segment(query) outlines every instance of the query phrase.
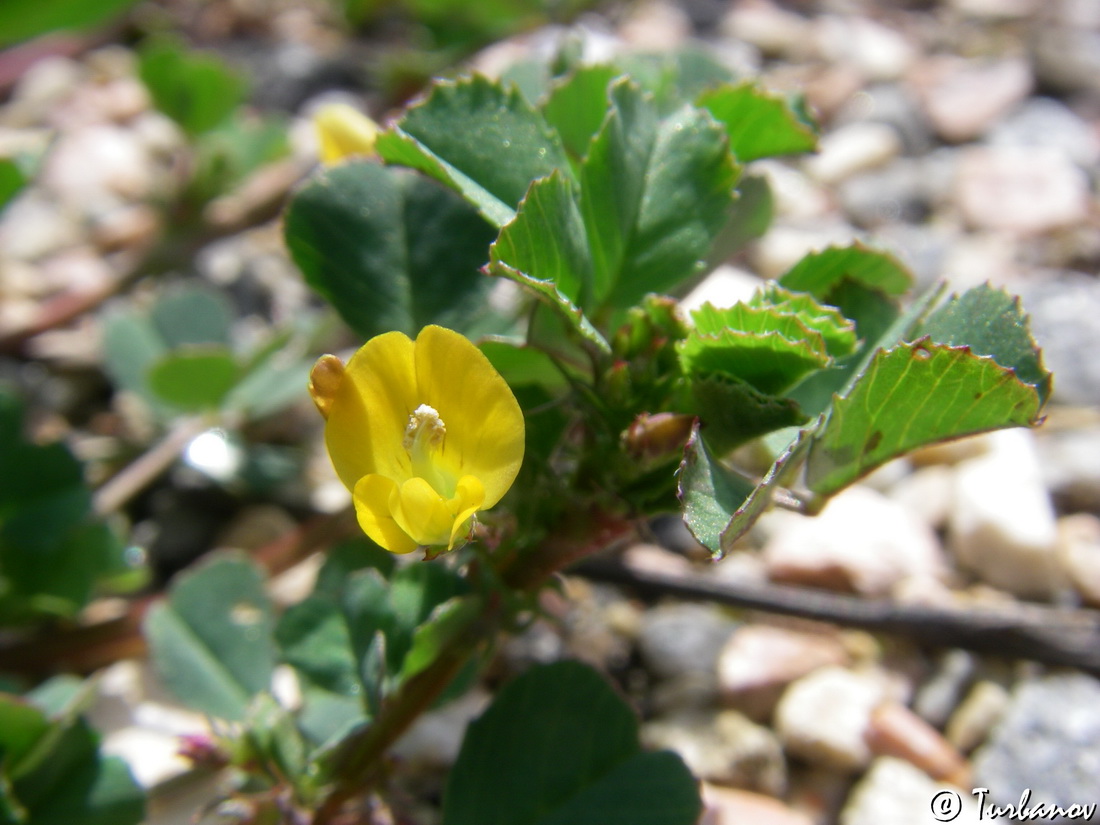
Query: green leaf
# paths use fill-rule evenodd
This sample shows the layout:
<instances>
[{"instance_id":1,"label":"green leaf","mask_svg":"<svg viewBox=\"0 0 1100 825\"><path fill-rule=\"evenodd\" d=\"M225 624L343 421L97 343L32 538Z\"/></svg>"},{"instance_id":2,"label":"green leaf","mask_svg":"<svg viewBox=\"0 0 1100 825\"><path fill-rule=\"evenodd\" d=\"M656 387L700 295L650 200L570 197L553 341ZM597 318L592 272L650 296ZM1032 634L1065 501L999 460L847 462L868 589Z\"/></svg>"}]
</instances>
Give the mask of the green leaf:
<instances>
[{"instance_id":1,"label":"green leaf","mask_svg":"<svg viewBox=\"0 0 1100 825\"><path fill-rule=\"evenodd\" d=\"M104 322L103 331L104 362L107 373L115 384L138 395L154 408L163 407L164 402L150 389L147 379L150 367L167 353L166 345L148 318L129 311L117 311L109 314Z\"/></svg>"},{"instance_id":2,"label":"green leaf","mask_svg":"<svg viewBox=\"0 0 1100 825\"><path fill-rule=\"evenodd\" d=\"M0 158L0 213L29 182L29 177L21 166L14 158Z\"/></svg>"},{"instance_id":3,"label":"green leaf","mask_svg":"<svg viewBox=\"0 0 1100 825\"><path fill-rule=\"evenodd\" d=\"M15 796L28 813L27 825L68 825L77 821L83 825L136 825L144 819L144 796L124 761L116 757L103 757L98 750L98 738L83 719L63 729L51 748L48 758L42 760L34 770L21 776L11 784Z\"/></svg>"},{"instance_id":4,"label":"green leaf","mask_svg":"<svg viewBox=\"0 0 1100 825\"><path fill-rule=\"evenodd\" d=\"M770 282L750 299L748 306L766 308L782 316L793 317L812 334L801 336L811 338L815 335L821 336L826 353L832 357L844 356L852 353L856 346L857 341L855 324L834 307L821 305L808 293L793 293ZM783 330L782 326L773 323L770 328Z\"/></svg>"},{"instance_id":5,"label":"green leaf","mask_svg":"<svg viewBox=\"0 0 1100 825\"><path fill-rule=\"evenodd\" d=\"M479 597L455 597L437 606L427 618L414 628L410 645L402 663L400 680L405 681L416 675L437 659L440 653L453 643L460 632L469 626L470 621L477 617L485 607Z\"/></svg>"},{"instance_id":6,"label":"green leaf","mask_svg":"<svg viewBox=\"0 0 1100 825\"><path fill-rule=\"evenodd\" d=\"M134 4L135 0L100 0L91 4L85 0L50 0L46 2L39 0L5 0L0 5L0 47L9 45L60 29L84 29L99 25L122 13L128 7Z\"/></svg>"},{"instance_id":7,"label":"green leaf","mask_svg":"<svg viewBox=\"0 0 1100 825\"><path fill-rule=\"evenodd\" d=\"M243 719L251 697L269 687L275 661L272 606L264 590L262 575L258 568L243 557L223 554L178 577L165 601L155 605L146 616L144 631L150 645L153 662L165 683L175 695L190 706L214 716L238 721Z\"/></svg>"},{"instance_id":8,"label":"green leaf","mask_svg":"<svg viewBox=\"0 0 1100 825\"><path fill-rule=\"evenodd\" d=\"M775 430L804 423L806 418L798 404L791 399L761 393L742 381L722 375L701 374L691 376L689 380L690 406L693 413L699 416L706 426L706 438L718 455L723 455L742 443Z\"/></svg>"},{"instance_id":9,"label":"green leaf","mask_svg":"<svg viewBox=\"0 0 1100 825\"><path fill-rule=\"evenodd\" d=\"M847 247L831 247L807 255L779 279L779 284L789 290L810 293L820 300L827 301L828 293L845 278L849 279L889 295L900 296L908 291L913 281L911 273L893 256L888 253L871 249L857 242Z\"/></svg>"},{"instance_id":10,"label":"green leaf","mask_svg":"<svg viewBox=\"0 0 1100 825\"><path fill-rule=\"evenodd\" d=\"M976 355L967 347L954 347L924 339L878 352L844 397L835 400L824 428L814 438L807 464L807 484L817 493L830 495L891 458L931 443L1000 428L1035 425L1041 399L1035 387L1020 381L1013 370L999 365L990 357Z\"/></svg>"},{"instance_id":11,"label":"green leaf","mask_svg":"<svg viewBox=\"0 0 1100 825\"><path fill-rule=\"evenodd\" d=\"M167 41L155 41L143 47L140 54L139 75L148 89L156 107L174 120L191 136L206 132L221 124L245 97L245 84L243 79L219 58L211 54L189 51L175 43Z\"/></svg>"},{"instance_id":12,"label":"green leaf","mask_svg":"<svg viewBox=\"0 0 1100 825\"><path fill-rule=\"evenodd\" d=\"M507 278L529 288L553 310L567 324L570 329L602 353L610 354L611 350L606 340L586 316L583 311L558 290L552 281L538 279L504 263L498 261L489 263L488 272L494 276Z\"/></svg>"},{"instance_id":13,"label":"green leaf","mask_svg":"<svg viewBox=\"0 0 1100 825\"><path fill-rule=\"evenodd\" d=\"M240 367L228 349L216 346L187 346L175 350L157 360L150 366L147 378L149 388L164 402L185 411L199 411L217 408L241 377Z\"/></svg>"},{"instance_id":14,"label":"green leaf","mask_svg":"<svg viewBox=\"0 0 1100 825\"><path fill-rule=\"evenodd\" d=\"M154 329L167 347L171 349L184 345L217 345L229 348L233 312L229 301L222 292L206 287L188 286L162 294L151 309L150 318Z\"/></svg>"},{"instance_id":15,"label":"green leaf","mask_svg":"<svg viewBox=\"0 0 1100 825\"><path fill-rule=\"evenodd\" d=\"M437 608L453 598L464 594L468 589L466 583L455 571L438 564L422 564L402 567L392 577L391 598L394 620L393 627L387 635L387 658L392 672L399 673L412 646L416 632L428 619Z\"/></svg>"},{"instance_id":16,"label":"green leaf","mask_svg":"<svg viewBox=\"0 0 1100 825\"><path fill-rule=\"evenodd\" d=\"M720 374L743 381L765 395L778 395L810 372L828 365L830 360L818 335L816 343L812 338L790 339L777 330L758 332L716 327L719 331L714 334L706 334L694 331L680 345L681 365L689 376ZM751 313L763 314L767 311L746 310L743 314L751 318Z\"/></svg>"},{"instance_id":17,"label":"green leaf","mask_svg":"<svg viewBox=\"0 0 1100 825\"><path fill-rule=\"evenodd\" d=\"M669 753L647 754L639 750L637 723L629 707L593 669L572 661L533 667L505 687L488 710L471 724L444 793L443 825L693 825L702 810L695 781L679 758Z\"/></svg>"},{"instance_id":18,"label":"green leaf","mask_svg":"<svg viewBox=\"0 0 1100 825\"><path fill-rule=\"evenodd\" d=\"M733 73L708 47L689 45L670 52L624 54L617 59L616 64L648 93L652 96L662 114L671 112L687 102L693 101L704 91L733 81Z\"/></svg>"},{"instance_id":19,"label":"green leaf","mask_svg":"<svg viewBox=\"0 0 1100 825\"><path fill-rule=\"evenodd\" d=\"M708 110L715 119L725 127L733 153L738 160L744 163L761 158L809 152L816 150L817 135L813 125L803 121L796 110L782 98L759 89L753 82L748 81L735 85L727 85L704 92L696 101L697 105Z\"/></svg>"},{"instance_id":20,"label":"green leaf","mask_svg":"<svg viewBox=\"0 0 1100 825\"><path fill-rule=\"evenodd\" d=\"M308 283L335 306L346 322L364 339L394 329L413 335L425 324L436 323L461 330L485 310L485 295L492 283L479 272L495 231L455 195L417 175L364 162L351 162L322 172L295 195L285 217L285 237L293 258L304 274Z\"/></svg>"},{"instance_id":21,"label":"green leaf","mask_svg":"<svg viewBox=\"0 0 1100 825\"><path fill-rule=\"evenodd\" d=\"M610 87L611 108L582 165L580 203L593 263L593 286L595 301L623 308L638 302L647 292L665 292L700 270L716 236L726 223L734 198L733 189L739 173L722 130L706 113L688 106L661 120L654 106L637 86L624 79Z\"/></svg>"},{"instance_id":22,"label":"green leaf","mask_svg":"<svg viewBox=\"0 0 1100 825\"><path fill-rule=\"evenodd\" d=\"M332 694L350 697L362 696L362 684L358 674L358 662L353 654L351 636L343 614L338 604L327 598L312 596L288 608L280 618L274 635L281 652L281 658L308 679L308 683Z\"/></svg>"},{"instance_id":23,"label":"green leaf","mask_svg":"<svg viewBox=\"0 0 1100 825\"><path fill-rule=\"evenodd\" d=\"M567 151L576 159L583 158L587 153L590 141L600 129L609 108L608 87L612 80L622 72L610 65L583 66L575 72L554 84L542 110L547 122L558 131Z\"/></svg>"},{"instance_id":24,"label":"green leaf","mask_svg":"<svg viewBox=\"0 0 1100 825\"><path fill-rule=\"evenodd\" d=\"M27 700L0 692L0 765L7 776L16 777L20 774L23 760L33 752L35 746L46 734L50 726L49 721L43 711Z\"/></svg>"},{"instance_id":25,"label":"green leaf","mask_svg":"<svg viewBox=\"0 0 1100 825\"><path fill-rule=\"evenodd\" d=\"M1052 377L1043 365L1041 353L1030 333L1028 318L1023 312L1018 298L986 283L951 298L932 313L919 327L919 334L928 335L934 342L958 346L967 345L975 355L988 355L1000 365L1014 370L1018 379L1037 388L1041 405L1045 403L1051 391Z\"/></svg>"},{"instance_id":26,"label":"green leaf","mask_svg":"<svg viewBox=\"0 0 1100 825\"><path fill-rule=\"evenodd\" d=\"M733 515L753 491L754 487L751 481L728 469L712 456L696 423L684 451L684 457L678 469L677 497L681 503L684 520L693 536L717 558L722 552L720 537Z\"/></svg>"},{"instance_id":27,"label":"green leaf","mask_svg":"<svg viewBox=\"0 0 1100 825\"><path fill-rule=\"evenodd\" d=\"M499 228L513 218L515 209L532 181L550 174L557 168L568 169L569 162L560 138L514 86L506 90L498 84L477 75L457 81L437 81L426 100L408 110L392 129L379 136L376 148L385 162L413 167L456 189L491 223Z\"/></svg>"},{"instance_id":28,"label":"green leaf","mask_svg":"<svg viewBox=\"0 0 1100 825\"><path fill-rule=\"evenodd\" d=\"M91 493L83 479L83 466L63 443L37 444L25 441L22 435L22 406L16 396L0 388L0 622L19 622L40 614L71 617L88 602L97 583L117 568L122 550L112 531L92 514Z\"/></svg>"},{"instance_id":29,"label":"green leaf","mask_svg":"<svg viewBox=\"0 0 1100 825\"><path fill-rule=\"evenodd\" d=\"M593 274L584 225L574 197L572 183L565 174L557 171L550 176L534 181L519 206L515 218L503 227L497 239L490 248L491 265L504 265L541 281L552 283L565 299L582 307L593 306Z\"/></svg>"},{"instance_id":30,"label":"green leaf","mask_svg":"<svg viewBox=\"0 0 1100 825\"><path fill-rule=\"evenodd\" d=\"M556 367L551 357L543 350L528 346L522 342L515 342L503 339L487 339L480 342L478 346L493 366L513 389L526 385L537 385L550 389L563 389L566 385L566 381L560 369Z\"/></svg>"},{"instance_id":31,"label":"green leaf","mask_svg":"<svg viewBox=\"0 0 1100 825\"><path fill-rule=\"evenodd\" d=\"M763 478L738 507L734 510L726 527L721 531L718 558L722 557L732 549L736 541L748 532L761 515L770 507L779 487L800 463L804 454L811 444L811 436L820 427L820 419L813 426L801 429L797 433L780 452Z\"/></svg>"},{"instance_id":32,"label":"green leaf","mask_svg":"<svg viewBox=\"0 0 1100 825\"><path fill-rule=\"evenodd\" d=\"M751 241L763 235L771 225L774 215L774 197L766 178L762 175L746 174L740 179L737 189L737 197L727 218L725 226L718 232L707 258L706 270L711 270L727 260Z\"/></svg>"}]
</instances>

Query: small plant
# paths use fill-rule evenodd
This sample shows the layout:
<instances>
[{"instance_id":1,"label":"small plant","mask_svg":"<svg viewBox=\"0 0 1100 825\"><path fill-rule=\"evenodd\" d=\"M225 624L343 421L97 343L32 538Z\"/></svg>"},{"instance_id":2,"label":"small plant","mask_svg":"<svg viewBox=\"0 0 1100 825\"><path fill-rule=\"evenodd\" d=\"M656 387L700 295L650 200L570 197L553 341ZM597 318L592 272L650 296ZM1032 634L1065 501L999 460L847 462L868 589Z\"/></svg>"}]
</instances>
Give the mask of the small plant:
<instances>
[{"instance_id":1,"label":"small plant","mask_svg":"<svg viewBox=\"0 0 1100 825\"><path fill-rule=\"evenodd\" d=\"M630 536L647 517L679 510L696 538L718 558L775 502L811 513L874 467L924 445L986 430L1037 424L1051 384L1016 298L985 285L950 297L940 287L903 307L911 276L891 255L857 244L814 252L747 302L681 315L676 298L770 222L770 196L751 161L813 149L816 131L800 105L730 78L714 62L690 53L593 66L560 60L516 70L520 85L477 77L438 82L374 141L375 159L350 159L321 170L295 193L285 213L285 241L306 279L368 343L347 363L327 355L314 368L311 390L327 424L327 446L367 536L333 547L310 597L276 616L256 567L241 557L220 557L182 577L146 622L154 658L170 686L194 707L232 723L213 747L239 769L238 801L294 822L368 821L372 801L385 796L388 748L423 711L465 689L502 634L523 627L554 572ZM443 798L444 825L548 822L692 825L701 810L694 780L677 756L639 750L636 721L623 700L586 666L565 663L535 668L506 686L467 736ZM269 695L271 675L279 661L293 666L303 689L300 709L281 709ZM752 442L770 453L763 475L730 464L732 450ZM425 560L400 565L394 556L423 548Z\"/></svg>"}]
</instances>

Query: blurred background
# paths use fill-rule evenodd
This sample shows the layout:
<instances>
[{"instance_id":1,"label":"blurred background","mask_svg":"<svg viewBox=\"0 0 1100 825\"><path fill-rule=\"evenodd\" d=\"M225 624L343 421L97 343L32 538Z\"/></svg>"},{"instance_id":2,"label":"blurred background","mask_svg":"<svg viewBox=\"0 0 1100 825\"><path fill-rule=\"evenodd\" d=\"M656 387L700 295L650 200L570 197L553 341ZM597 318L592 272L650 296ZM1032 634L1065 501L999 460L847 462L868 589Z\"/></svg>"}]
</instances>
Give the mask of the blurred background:
<instances>
[{"instance_id":1,"label":"blurred background","mask_svg":"<svg viewBox=\"0 0 1100 825\"><path fill-rule=\"evenodd\" d=\"M815 522L784 513L764 519L742 553L712 566L676 519L655 523L652 542L628 549L627 561L643 570L705 572L719 581L795 583L918 605L1011 605L1030 600L1069 608L1100 607L1100 215L1100 4L1093 0L769 0L602 3L585 0L302 0L5 0L0 9L0 517L6 541L41 545L37 567L0 567L0 687L20 693L53 672L100 673L90 719L153 795L148 822L185 822L217 786L178 755L178 735L206 731L207 721L167 697L141 658L140 614L176 573L215 548L249 551L270 569L276 602L290 604L307 592L322 548L348 535L346 491L332 473L304 382L315 357L361 344L304 281L284 249L279 214L290 192L318 163L311 113L326 102L348 102L383 124L435 77L476 70L497 77L522 60L572 47L594 62L618 52L698 49L775 91L802 93L823 132L816 155L755 164L775 197L773 229L714 272L686 301L733 303L813 250L857 238L896 253L925 288L941 278L961 289L987 281L1021 295L1056 383L1048 421L1038 432L1011 431L942 446L890 464L841 497ZM670 599L644 603L611 586L571 577L542 620L501 650L497 676L558 656L579 656L613 673L642 712L650 744L678 749L707 786L710 823L919 822L941 780L1065 804L1100 801L1100 682L1086 674ZM408 783L406 822L434 822L440 778L468 720L486 701L478 689L418 727L398 748ZM888 697L897 712L870 715Z\"/></svg>"}]
</instances>

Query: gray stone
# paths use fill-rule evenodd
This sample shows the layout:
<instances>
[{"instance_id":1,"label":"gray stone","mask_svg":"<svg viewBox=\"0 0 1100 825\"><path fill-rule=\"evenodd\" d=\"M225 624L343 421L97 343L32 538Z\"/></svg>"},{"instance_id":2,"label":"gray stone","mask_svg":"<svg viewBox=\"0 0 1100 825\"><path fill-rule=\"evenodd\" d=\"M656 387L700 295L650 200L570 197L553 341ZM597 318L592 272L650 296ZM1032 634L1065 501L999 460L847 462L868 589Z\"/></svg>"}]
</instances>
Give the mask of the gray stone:
<instances>
[{"instance_id":1,"label":"gray stone","mask_svg":"<svg viewBox=\"0 0 1100 825\"><path fill-rule=\"evenodd\" d=\"M938 56L929 59L911 75L926 114L938 133L948 141L957 142L971 140L978 137L1025 99L1032 86L1031 72L1026 60L1016 58L993 61L974 61L952 56Z\"/></svg>"},{"instance_id":2,"label":"gray stone","mask_svg":"<svg viewBox=\"0 0 1100 825\"><path fill-rule=\"evenodd\" d=\"M1061 510L1066 512L1085 511L1100 512L1100 463L1096 457L1100 455L1100 427L1090 426L1044 432L1040 430L1041 436L1036 441L1044 485L1050 490ZM1056 397L1063 395L1056 386ZM1063 372L1059 370L1058 377L1062 381Z\"/></svg>"},{"instance_id":3,"label":"gray stone","mask_svg":"<svg viewBox=\"0 0 1100 825\"><path fill-rule=\"evenodd\" d=\"M1022 685L1014 691L1008 708L992 738L974 757L975 787L989 787L991 802L1001 805L1018 803L1022 792L1029 788L1035 802L1065 806L1100 801L1100 680L1078 673L1051 675Z\"/></svg>"},{"instance_id":4,"label":"gray stone","mask_svg":"<svg viewBox=\"0 0 1100 825\"><path fill-rule=\"evenodd\" d=\"M1030 42L1031 59L1037 77L1044 85L1063 91L1072 92L1085 91L1095 93L1100 90L1100 30L1058 25L1041 27L1033 32Z\"/></svg>"},{"instance_id":5,"label":"gray stone","mask_svg":"<svg viewBox=\"0 0 1100 825\"><path fill-rule=\"evenodd\" d=\"M1094 356L1100 349L1100 325L1095 320L1100 317L1100 281L1083 273L1065 272L1024 286L1021 290L1024 305L1031 317L1031 331L1043 349L1044 363L1056 376L1053 392L1054 399L1069 404L1100 405L1100 359Z\"/></svg>"},{"instance_id":6,"label":"gray stone","mask_svg":"<svg viewBox=\"0 0 1100 825\"><path fill-rule=\"evenodd\" d=\"M840 125L855 121L870 121L888 124L894 128L901 139L904 155L918 155L926 153L933 147L934 141L930 125L920 108L917 98L905 85L893 83L881 83L857 92L839 109L834 118L834 123Z\"/></svg>"},{"instance_id":7,"label":"gray stone","mask_svg":"<svg viewBox=\"0 0 1100 825\"><path fill-rule=\"evenodd\" d=\"M697 604L669 604L659 606L648 612L639 629L638 646L644 662L651 672L659 678L669 679L692 673L714 677L718 656L737 623L716 608Z\"/></svg>"},{"instance_id":8,"label":"gray stone","mask_svg":"<svg viewBox=\"0 0 1100 825\"><path fill-rule=\"evenodd\" d=\"M1058 523L1058 555L1070 582L1084 601L1091 606L1100 606L1100 519L1090 513L1076 513L1060 519Z\"/></svg>"},{"instance_id":9,"label":"gray stone","mask_svg":"<svg viewBox=\"0 0 1100 825\"><path fill-rule=\"evenodd\" d=\"M1025 102L1021 107L995 126L988 134L988 142L993 145L1018 146L1033 148L1039 147L1057 150L1082 167L1091 168L1100 158L1100 137L1092 127L1062 102L1048 97L1036 97Z\"/></svg>"},{"instance_id":10,"label":"gray stone","mask_svg":"<svg viewBox=\"0 0 1100 825\"><path fill-rule=\"evenodd\" d=\"M842 206L855 224L869 228L877 228L884 224L892 224L897 222L920 223L930 214L930 204L923 182L923 166L920 162L909 159L898 159L884 167L855 175L842 182L838 192Z\"/></svg>"}]
</instances>

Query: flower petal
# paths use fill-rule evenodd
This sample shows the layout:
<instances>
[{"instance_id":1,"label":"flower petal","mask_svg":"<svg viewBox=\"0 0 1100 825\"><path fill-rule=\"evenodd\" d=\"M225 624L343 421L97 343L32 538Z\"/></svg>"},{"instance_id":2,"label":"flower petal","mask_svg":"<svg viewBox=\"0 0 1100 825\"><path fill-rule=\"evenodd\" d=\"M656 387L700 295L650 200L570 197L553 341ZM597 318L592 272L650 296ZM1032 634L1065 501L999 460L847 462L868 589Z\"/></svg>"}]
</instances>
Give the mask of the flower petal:
<instances>
[{"instance_id":1,"label":"flower petal","mask_svg":"<svg viewBox=\"0 0 1100 825\"><path fill-rule=\"evenodd\" d=\"M389 332L370 339L347 363L343 377L327 404L328 416L325 434L326 444L336 472L347 487L353 490L362 477L376 473L400 483L411 475L409 457L402 444L410 415L418 405L412 341L401 332Z\"/></svg>"},{"instance_id":2,"label":"flower petal","mask_svg":"<svg viewBox=\"0 0 1100 825\"><path fill-rule=\"evenodd\" d=\"M424 478L414 477L404 482L391 493L389 500L390 509L397 524L416 542L423 545L443 545L449 542L455 514L450 502L439 495Z\"/></svg>"},{"instance_id":3,"label":"flower petal","mask_svg":"<svg viewBox=\"0 0 1100 825\"><path fill-rule=\"evenodd\" d=\"M390 511L391 496L397 489L396 483L390 479L376 474L362 477L354 488L353 498L359 523L364 532L374 541L388 551L400 554L411 552L419 545L398 525Z\"/></svg>"},{"instance_id":4,"label":"flower petal","mask_svg":"<svg viewBox=\"0 0 1100 825\"><path fill-rule=\"evenodd\" d=\"M456 506L457 513L454 519L448 544L448 550L453 549L456 540L462 531L469 531L469 521L476 511L480 509L484 501L485 495L484 488L480 480L473 476L464 476L457 484L455 497L450 503Z\"/></svg>"},{"instance_id":5,"label":"flower petal","mask_svg":"<svg viewBox=\"0 0 1100 825\"><path fill-rule=\"evenodd\" d=\"M448 431L441 460L455 477L474 476L482 483L484 491L483 507L488 508L496 504L512 484L522 463L524 451L524 420L522 412L509 386L477 347L461 334L438 326L431 325L423 328L417 338L415 349L415 366L419 398L437 410Z\"/></svg>"}]
</instances>

